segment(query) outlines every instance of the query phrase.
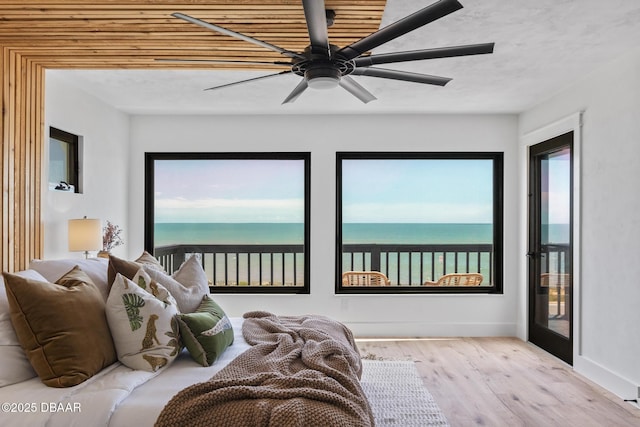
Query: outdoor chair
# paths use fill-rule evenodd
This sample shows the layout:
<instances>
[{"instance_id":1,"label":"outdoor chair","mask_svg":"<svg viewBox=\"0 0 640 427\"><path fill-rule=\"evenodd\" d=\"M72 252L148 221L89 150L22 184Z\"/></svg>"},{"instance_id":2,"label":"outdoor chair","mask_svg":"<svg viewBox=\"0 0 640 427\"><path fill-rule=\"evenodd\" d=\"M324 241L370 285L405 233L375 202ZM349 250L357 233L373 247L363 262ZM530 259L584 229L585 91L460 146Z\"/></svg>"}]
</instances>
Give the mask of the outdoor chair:
<instances>
[{"instance_id":1,"label":"outdoor chair","mask_svg":"<svg viewBox=\"0 0 640 427\"><path fill-rule=\"evenodd\" d=\"M390 286L390 281L385 274L375 271L347 271L342 274L342 282L343 286Z\"/></svg>"},{"instance_id":2,"label":"outdoor chair","mask_svg":"<svg viewBox=\"0 0 640 427\"><path fill-rule=\"evenodd\" d=\"M569 313L569 304L568 299L569 289L571 285L571 275L567 273L542 273L540 277L540 287L546 290L548 302L556 305L556 311L555 316L558 318L566 317Z\"/></svg>"},{"instance_id":3,"label":"outdoor chair","mask_svg":"<svg viewBox=\"0 0 640 427\"><path fill-rule=\"evenodd\" d=\"M570 280L570 274L562 273L543 273L540 277L540 287L548 287L551 289L555 287L565 287L569 286Z\"/></svg>"},{"instance_id":4,"label":"outdoor chair","mask_svg":"<svg viewBox=\"0 0 640 427\"><path fill-rule=\"evenodd\" d=\"M450 273L442 276L435 282L429 281L425 281L422 286L477 286L481 284L483 280L482 274L478 273Z\"/></svg>"}]
</instances>

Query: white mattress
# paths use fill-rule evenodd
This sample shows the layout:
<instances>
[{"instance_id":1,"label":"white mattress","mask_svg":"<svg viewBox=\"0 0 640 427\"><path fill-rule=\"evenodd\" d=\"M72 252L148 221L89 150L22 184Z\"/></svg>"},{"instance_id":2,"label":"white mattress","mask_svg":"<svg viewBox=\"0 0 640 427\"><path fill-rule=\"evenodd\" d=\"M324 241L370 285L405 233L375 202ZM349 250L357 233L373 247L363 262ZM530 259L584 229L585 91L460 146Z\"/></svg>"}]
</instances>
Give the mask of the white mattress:
<instances>
[{"instance_id":1,"label":"white mattress","mask_svg":"<svg viewBox=\"0 0 640 427\"><path fill-rule=\"evenodd\" d=\"M128 426L142 427L152 426L166 403L180 390L192 384L207 380L249 347L242 335L242 318L231 318L234 331L234 342L211 367L204 367L196 363L185 349L169 367L156 373L132 370L119 363L115 363L87 381L77 386L66 388L54 388L46 386L37 378L0 388L0 400L2 407L0 414L0 426L20 427L47 426Z\"/></svg>"}]
</instances>

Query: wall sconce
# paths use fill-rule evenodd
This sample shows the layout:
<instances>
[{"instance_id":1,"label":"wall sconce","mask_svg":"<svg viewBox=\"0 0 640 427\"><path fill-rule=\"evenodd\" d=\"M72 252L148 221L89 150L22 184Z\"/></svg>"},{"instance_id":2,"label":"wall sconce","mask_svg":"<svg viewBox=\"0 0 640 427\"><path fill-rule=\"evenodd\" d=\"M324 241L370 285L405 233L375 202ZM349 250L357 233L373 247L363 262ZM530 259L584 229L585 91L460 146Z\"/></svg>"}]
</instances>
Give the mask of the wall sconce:
<instances>
[{"instance_id":1,"label":"wall sconce","mask_svg":"<svg viewBox=\"0 0 640 427\"><path fill-rule=\"evenodd\" d=\"M85 258L88 258L89 251L96 251L102 249L102 229L100 219L88 219L85 215L83 219L72 219L68 221L68 245L69 251L84 251L85 255Z\"/></svg>"}]
</instances>

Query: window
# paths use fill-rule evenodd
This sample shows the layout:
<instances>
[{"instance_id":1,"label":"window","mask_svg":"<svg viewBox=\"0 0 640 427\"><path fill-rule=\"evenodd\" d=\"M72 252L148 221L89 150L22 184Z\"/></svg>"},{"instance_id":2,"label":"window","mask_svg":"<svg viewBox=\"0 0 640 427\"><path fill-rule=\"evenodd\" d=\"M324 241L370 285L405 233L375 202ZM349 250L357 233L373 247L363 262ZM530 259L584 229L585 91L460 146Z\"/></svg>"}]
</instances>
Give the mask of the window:
<instances>
[{"instance_id":1,"label":"window","mask_svg":"<svg viewBox=\"0 0 640 427\"><path fill-rule=\"evenodd\" d=\"M145 249L156 256L169 272L177 270L183 261L193 254L198 256L208 277L211 293L309 293L309 251L310 153L146 153Z\"/></svg>"},{"instance_id":2,"label":"window","mask_svg":"<svg viewBox=\"0 0 640 427\"><path fill-rule=\"evenodd\" d=\"M81 193L79 178L79 137L73 134L51 127L50 126L49 149L49 184L51 190L67 191Z\"/></svg>"},{"instance_id":3,"label":"window","mask_svg":"<svg viewBox=\"0 0 640 427\"><path fill-rule=\"evenodd\" d=\"M337 220L336 293L502 293L502 201L503 153L485 153L343 152L337 154Z\"/></svg>"}]
</instances>

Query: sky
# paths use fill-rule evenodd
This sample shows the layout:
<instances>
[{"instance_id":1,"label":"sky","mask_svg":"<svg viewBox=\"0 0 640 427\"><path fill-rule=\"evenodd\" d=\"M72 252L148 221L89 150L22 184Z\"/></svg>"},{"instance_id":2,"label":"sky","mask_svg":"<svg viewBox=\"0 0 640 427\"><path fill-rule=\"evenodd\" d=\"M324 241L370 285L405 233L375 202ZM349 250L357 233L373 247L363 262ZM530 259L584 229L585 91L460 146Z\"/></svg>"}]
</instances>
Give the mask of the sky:
<instances>
[{"instance_id":1,"label":"sky","mask_svg":"<svg viewBox=\"0 0 640 427\"><path fill-rule=\"evenodd\" d=\"M570 155L568 150L564 150L547 156L548 190L543 196L543 222L549 224L569 224L570 220Z\"/></svg>"},{"instance_id":2,"label":"sky","mask_svg":"<svg viewBox=\"0 0 640 427\"><path fill-rule=\"evenodd\" d=\"M493 162L489 160L468 160L416 159L380 160L344 159L342 165L342 195L343 203L342 214L344 223L370 222L413 223L491 223L493 219Z\"/></svg>"},{"instance_id":3,"label":"sky","mask_svg":"<svg viewBox=\"0 0 640 427\"><path fill-rule=\"evenodd\" d=\"M223 159L219 160L155 160L155 222L273 222L296 223L304 222L304 160L234 160Z\"/></svg>"}]
</instances>

